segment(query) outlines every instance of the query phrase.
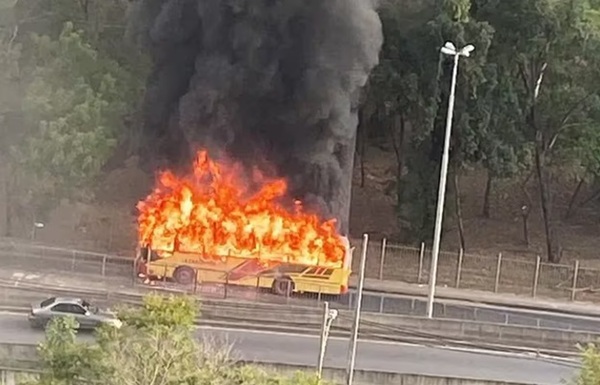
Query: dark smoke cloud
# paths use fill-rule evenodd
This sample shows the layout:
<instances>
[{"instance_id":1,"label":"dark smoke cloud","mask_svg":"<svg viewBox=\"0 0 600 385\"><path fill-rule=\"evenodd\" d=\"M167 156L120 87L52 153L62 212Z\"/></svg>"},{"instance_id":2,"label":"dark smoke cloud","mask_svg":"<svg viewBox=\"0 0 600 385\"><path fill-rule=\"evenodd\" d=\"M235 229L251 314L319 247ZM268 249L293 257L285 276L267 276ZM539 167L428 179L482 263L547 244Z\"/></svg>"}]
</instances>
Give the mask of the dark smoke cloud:
<instances>
[{"instance_id":1,"label":"dark smoke cloud","mask_svg":"<svg viewBox=\"0 0 600 385\"><path fill-rule=\"evenodd\" d=\"M354 149L357 123L356 105L360 88L366 83L369 72L377 63L382 40L381 26L373 0L141 0L133 13L138 22L137 32L151 50L155 65L145 100L144 117L145 135L153 141L152 153L176 162L186 159L194 145L223 150L236 159L251 165L257 159L268 159L280 175L288 178L293 196L303 199L309 207L318 207L323 215L337 217L342 232L347 234Z\"/></svg>"}]
</instances>

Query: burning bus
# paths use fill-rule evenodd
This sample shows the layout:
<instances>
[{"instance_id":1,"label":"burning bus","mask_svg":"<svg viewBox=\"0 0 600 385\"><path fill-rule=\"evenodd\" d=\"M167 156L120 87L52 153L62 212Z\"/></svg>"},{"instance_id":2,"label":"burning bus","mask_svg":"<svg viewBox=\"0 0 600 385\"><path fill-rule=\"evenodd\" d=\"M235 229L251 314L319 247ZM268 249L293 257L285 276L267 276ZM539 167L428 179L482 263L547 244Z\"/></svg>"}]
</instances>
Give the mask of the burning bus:
<instances>
[{"instance_id":1,"label":"burning bus","mask_svg":"<svg viewBox=\"0 0 600 385\"><path fill-rule=\"evenodd\" d=\"M300 201L293 202L293 207L286 209L282 203L287 191L287 183L281 179L267 179L255 170L252 174L253 189L248 188L241 167L235 164L215 163L204 150L197 153L191 177L179 177L169 171L160 173L157 187L146 199L138 204L138 267L140 276L151 278L168 278L182 284L205 283L216 283L267 288L280 295L296 292L308 292L337 295L347 293L352 261L352 249L347 238L337 233L335 220L323 221L317 215L305 212Z\"/></svg>"}]
</instances>

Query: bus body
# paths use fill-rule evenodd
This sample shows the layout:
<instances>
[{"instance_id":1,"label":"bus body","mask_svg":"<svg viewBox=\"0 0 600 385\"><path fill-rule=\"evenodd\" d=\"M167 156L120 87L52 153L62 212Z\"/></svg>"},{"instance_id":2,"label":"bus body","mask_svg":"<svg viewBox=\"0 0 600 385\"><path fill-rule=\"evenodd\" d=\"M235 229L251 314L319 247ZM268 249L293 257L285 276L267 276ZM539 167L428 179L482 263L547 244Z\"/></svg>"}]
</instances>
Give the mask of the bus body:
<instances>
[{"instance_id":1,"label":"bus body","mask_svg":"<svg viewBox=\"0 0 600 385\"><path fill-rule=\"evenodd\" d=\"M325 267L265 259L229 256L215 257L206 257L202 254L178 251L172 252L164 252L142 248L138 249L137 263L139 276L151 279L161 279L165 278L186 285L192 284L211 283L244 286L271 289L275 294L288 295L292 292L303 293L317 293L333 295L345 294L348 290L348 283L351 271L353 249L345 237L346 254L343 261L339 267Z\"/></svg>"}]
</instances>

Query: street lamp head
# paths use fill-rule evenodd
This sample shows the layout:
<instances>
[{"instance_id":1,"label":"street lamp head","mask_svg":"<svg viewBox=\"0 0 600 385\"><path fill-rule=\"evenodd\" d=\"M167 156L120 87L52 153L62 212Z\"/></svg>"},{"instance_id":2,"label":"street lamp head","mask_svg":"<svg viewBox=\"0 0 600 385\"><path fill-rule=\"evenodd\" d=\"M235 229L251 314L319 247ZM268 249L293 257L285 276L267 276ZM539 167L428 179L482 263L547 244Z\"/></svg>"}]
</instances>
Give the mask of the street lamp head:
<instances>
[{"instance_id":1,"label":"street lamp head","mask_svg":"<svg viewBox=\"0 0 600 385\"><path fill-rule=\"evenodd\" d=\"M328 315L331 320L335 320L337 318L338 314L338 310L336 309L331 309Z\"/></svg>"},{"instance_id":2,"label":"street lamp head","mask_svg":"<svg viewBox=\"0 0 600 385\"><path fill-rule=\"evenodd\" d=\"M441 47L441 52L444 54L452 56L456 55L456 49L455 45L451 42L450 43L449 41L445 43L443 47Z\"/></svg>"},{"instance_id":3,"label":"street lamp head","mask_svg":"<svg viewBox=\"0 0 600 385\"><path fill-rule=\"evenodd\" d=\"M443 54L451 56L461 55L459 56L469 57L471 53L475 48L474 46L470 44L464 47L459 51L456 49L455 45L451 42L446 42L443 47L442 46L440 50Z\"/></svg>"},{"instance_id":4,"label":"street lamp head","mask_svg":"<svg viewBox=\"0 0 600 385\"><path fill-rule=\"evenodd\" d=\"M455 56L456 55L456 51L448 48L444 46L440 50L443 54L451 56Z\"/></svg>"},{"instance_id":5,"label":"street lamp head","mask_svg":"<svg viewBox=\"0 0 600 385\"><path fill-rule=\"evenodd\" d=\"M460 53L462 56L469 57L472 51L474 51L475 47L473 45L469 44L461 49Z\"/></svg>"},{"instance_id":6,"label":"street lamp head","mask_svg":"<svg viewBox=\"0 0 600 385\"><path fill-rule=\"evenodd\" d=\"M444 44L444 48L445 48L452 51L456 52L456 47L452 42L448 41Z\"/></svg>"}]
</instances>

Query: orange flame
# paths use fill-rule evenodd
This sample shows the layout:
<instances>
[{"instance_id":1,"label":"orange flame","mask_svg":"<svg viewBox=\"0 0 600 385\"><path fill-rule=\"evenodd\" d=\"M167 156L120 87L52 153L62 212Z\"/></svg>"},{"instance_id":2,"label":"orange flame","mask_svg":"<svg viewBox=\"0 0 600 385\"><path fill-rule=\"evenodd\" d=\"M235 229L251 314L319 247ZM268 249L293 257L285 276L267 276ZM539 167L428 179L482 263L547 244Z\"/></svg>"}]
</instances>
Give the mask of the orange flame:
<instances>
[{"instance_id":1,"label":"orange flame","mask_svg":"<svg viewBox=\"0 0 600 385\"><path fill-rule=\"evenodd\" d=\"M289 212L275 202L287 193L287 182L281 179L264 182L260 173L255 169L252 180L261 184L257 192L251 195L241 181L241 168L238 163L231 166L214 163L205 151L199 151L195 160L193 177L180 178L170 171L161 172L157 187L145 200L138 203L138 232L140 243L155 250L192 252L208 256L232 256L284 261L321 266L341 266L345 253L345 246L335 229L335 220L321 221L316 215L303 212L301 201L294 201L294 211Z\"/></svg>"}]
</instances>

